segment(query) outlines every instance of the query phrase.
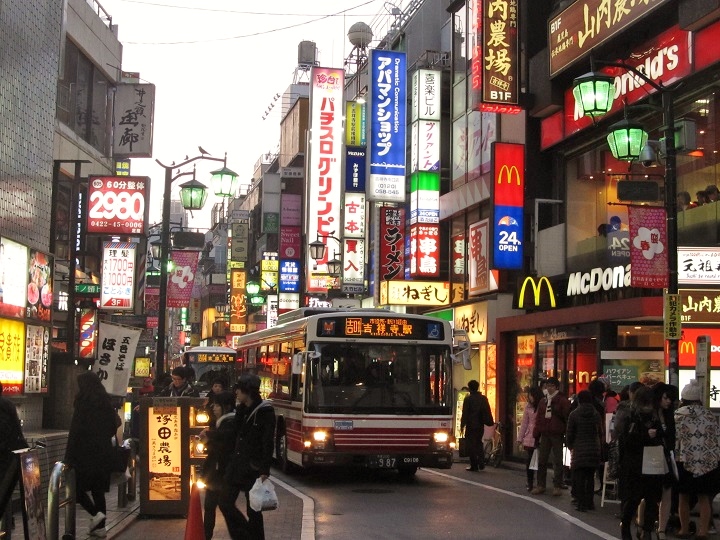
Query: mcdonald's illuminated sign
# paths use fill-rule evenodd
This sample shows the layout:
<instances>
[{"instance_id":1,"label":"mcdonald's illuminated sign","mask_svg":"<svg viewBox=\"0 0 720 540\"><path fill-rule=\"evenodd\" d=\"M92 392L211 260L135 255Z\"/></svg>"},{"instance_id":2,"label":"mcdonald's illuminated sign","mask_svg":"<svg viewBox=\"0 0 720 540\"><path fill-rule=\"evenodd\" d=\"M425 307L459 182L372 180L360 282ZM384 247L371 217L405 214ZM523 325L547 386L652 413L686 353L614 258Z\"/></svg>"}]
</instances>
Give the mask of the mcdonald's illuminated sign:
<instances>
[{"instance_id":1,"label":"mcdonald's illuminated sign","mask_svg":"<svg viewBox=\"0 0 720 540\"><path fill-rule=\"evenodd\" d=\"M546 285L549 297L549 306L555 309L556 305L554 290L548 278L544 276L539 277L537 280L531 276L527 276L524 281L520 289L518 300L518 309L526 309L525 304L525 296L527 284L530 284L532 288L534 301L534 307L540 307L541 303L541 295L543 284Z\"/></svg>"},{"instance_id":2,"label":"mcdonald's illuminated sign","mask_svg":"<svg viewBox=\"0 0 720 540\"><path fill-rule=\"evenodd\" d=\"M518 144L494 142L492 150L493 192L494 213L493 228L493 256L492 267L496 269L521 269L523 264L524 226L524 182L525 160L524 145Z\"/></svg>"},{"instance_id":3,"label":"mcdonald's illuminated sign","mask_svg":"<svg viewBox=\"0 0 720 540\"><path fill-rule=\"evenodd\" d=\"M694 355L695 353L695 345L693 342L689 341L681 341L679 350L681 355L682 354L690 354Z\"/></svg>"}]
</instances>

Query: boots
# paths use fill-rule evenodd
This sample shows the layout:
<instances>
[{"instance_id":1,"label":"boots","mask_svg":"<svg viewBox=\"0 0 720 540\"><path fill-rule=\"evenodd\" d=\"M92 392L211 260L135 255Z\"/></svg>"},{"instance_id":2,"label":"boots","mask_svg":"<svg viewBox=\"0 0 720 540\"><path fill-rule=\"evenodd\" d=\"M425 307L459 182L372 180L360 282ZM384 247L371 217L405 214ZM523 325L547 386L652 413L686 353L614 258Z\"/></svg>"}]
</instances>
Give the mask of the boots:
<instances>
[{"instance_id":1,"label":"boots","mask_svg":"<svg viewBox=\"0 0 720 540\"><path fill-rule=\"evenodd\" d=\"M630 522L621 522L621 539L624 540L633 540L633 539L630 526Z\"/></svg>"}]
</instances>

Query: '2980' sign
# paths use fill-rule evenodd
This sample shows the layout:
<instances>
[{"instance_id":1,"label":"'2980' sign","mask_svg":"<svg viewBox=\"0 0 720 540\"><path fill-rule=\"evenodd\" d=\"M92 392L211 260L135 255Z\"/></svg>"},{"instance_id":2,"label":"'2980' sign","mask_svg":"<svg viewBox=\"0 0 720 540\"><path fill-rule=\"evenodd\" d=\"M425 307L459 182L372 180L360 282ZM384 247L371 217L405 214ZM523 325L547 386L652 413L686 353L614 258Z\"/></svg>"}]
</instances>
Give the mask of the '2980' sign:
<instances>
[{"instance_id":1,"label":"'2980' sign","mask_svg":"<svg viewBox=\"0 0 720 540\"><path fill-rule=\"evenodd\" d=\"M109 177L90 177L88 191L87 232L91 234L99 234L116 235L120 234L137 235L145 235L145 229L147 206L147 199L149 195L149 177L119 176Z\"/></svg>"}]
</instances>

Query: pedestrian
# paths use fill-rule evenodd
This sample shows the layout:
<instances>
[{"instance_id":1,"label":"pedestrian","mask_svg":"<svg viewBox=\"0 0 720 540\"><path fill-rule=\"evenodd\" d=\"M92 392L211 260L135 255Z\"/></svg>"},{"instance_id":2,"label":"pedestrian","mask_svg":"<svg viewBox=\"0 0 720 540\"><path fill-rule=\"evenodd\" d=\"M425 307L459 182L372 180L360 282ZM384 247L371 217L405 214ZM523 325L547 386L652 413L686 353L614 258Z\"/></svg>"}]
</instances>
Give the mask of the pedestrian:
<instances>
[{"instance_id":1,"label":"pedestrian","mask_svg":"<svg viewBox=\"0 0 720 540\"><path fill-rule=\"evenodd\" d=\"M463 402L461 418L461 431L464 431L470 462L470 466L465 470L472 471L478 471L484 469L485 465L485 460L483 444L484 426L492 426L494 423L488 399L479 390L479 382L475 380L468 381L469 394L464 398Z\"/></svg>"},{"instance_id":2,"label":"pedestrian","mask_svg":"<svg viewBox=\"0 0 720 540\"><path fill-rule=\"evenodd\" d=\"M215 395L211 406L214 418L214 426L203 430L200 435L200 440L206 444L207 456L203 465L203 480L206 486L204 504L204 521L205 539L210 540L213 535L219 498L222 492L226 467L234 448L236 437L235 414L235 397L233 393L225 391Z\"/></svg>"},{"instance_id":3,"label":"pedestrian","mask_svg":"<svg viewBox=\"0 0 720 540\"><path fill-rule=\"evenodd\" d=\"M572 488L577 500L577 510L582 512L595 509L594 500L594 482L595 472L601 459L602 422L600 413L596 409L596 400L590 391L584 390L577 394L577 406L568 416L566 440L567 446L571 453Z\"/></svg>"},{"instance_id":4,"label":"pedestrian","mask_svg":"<svg viewBox=\"0 0 720 540\"><path fill-rule=\"evenodd\" d=\"M543 396L541 389L538 387L532 387L527 391L528 400L525 406L518 436L518 442L521 447L527 454L526 461L527 491L531 492L534 486L535 470L530 468L532 457L537 448L537 442L533 436L533 434L538 406Z\"/></svg>"},{"instance_id":5,"label":"pedestrian","mask_svg":"<svg viewBox=\"0 0 720 540\"><path fill-rule=\"evenodd\" d=\"M631 413L633 399L636 391L644 385L638 381L634 381L622 389L620 393L621 398L615 411L615 412L612 424L611 436L614 441L617 437L617 436L624 428L625 424Z\"/></svg>"},{"instance_id":6,"label":"pedestrian","mask_svg":"<svg viewBox=\"0 0 720 540\"><path fill-rule=\"evenodd\" d=\"M562 495L563 477L563 440L566 431L570 405L568 398L559 389L560 384L558 379L550 376L546 381L546 394L539 403L533 436L539 443L537 485L530 493L535 494L541 494L546 491L547 471L548 463L551 453L553 460L553 495L558 496Z\"/></svg>"},{"instance_id":7,"label":"pedestrian","mask_svg":"<svg viewBox=\"0 0 720 540\"><path fill-rule=\"evenodd\" d=\"M11 496L19 478L19 465L18 460L13 451L29 447L23 434L21 424L15 404L6 398L2 397L3 391L2 383L0 381L0 471L4 471L0 475L0 518L5 517L4 521L6 528L10 528L12 517Z\"/></svg>"},{"instance_id":8,"label":"pedestrian","mask_svg":"<svg viewBox=\"0 0 720 540\"><path fill-rule=\"evenodd\" d=\"M679 475L678 491L679 495L679 512L681 528L675 535L679 538L690 538L690 496L697 496L699 511L699 522L696 539L707 539L709 526L712 516L710 495L716 493L720 475L718 467L720 460L720 449L718 424L714 414L702 404L700 386L694 378L683 389L681 395L682 405L675 413L677 439L676 444L676 458Z\"/></svg>"},{"instance_id":9,"label":"pedestrian","mask_svg":"<svg viewBox=\"0 0 720 540\"><path fill-rule=\"evenodd\" d=\"M160 394L160 396L173 397L198 397L199 394L190 381L190 376L186 366L176 366L171 372L171 382Z\"/></svg>"},{"instance_id":10,"label":"pedestrian","mask_svg":"<svg viewBox=\"0 0 720 540\"><path fill-rule=\"evenodd\" d=\"M676 386L661 382L655 384L652 388L654 395L654 405L657 411L662 426L663 438L663 446L666 459L668 463L668 473L663 477L661 501L660 501L657 533L659 540L664 540L666 536L666 531L671 513L672 503L672 493L677 485L677 480L673 473L671 464L674 459L674 450L676 442L676 427L674 417L675 405L678 395Z\"/></svg>"},{"instance_id":11,"label":"pedestrian","mask_svg":"<svg viewBox=\"0 0 720 540\"><path fill-rule=\"evenodd\" d=\"M225 471L225 483L219 501L219 507L225 519L232 540L245 539L264 540L264 526L262 513L251 509L249 502L249 491L258 477L264 482L269 476L273 452L273 440L275 428L275 413L271 404L260 397L260 378L253 374L245 374L240 377L236 386L241 405L235 414L236 439L234 451ZM234 504L241 490L245 492L247 518Z\"/></svg>"},{"instance_id":12,"label":"pedestrian","mask_svg":"<svg viewBox=\"0 0 720 540\"><path fill-rule=\"evenodd\" d=\"M621 534L623 540L632 540L632 535L630 527L632 521L638 513L639 505L644 498L644 507L638 518L638 538L649 540L651 532L658 517L658 507L662 493L663 473L652 474L643 472L643 463L647 447L661 447L663 442L663 434L661 422L654 404L654 396L651 387L642 385L635 391L629 414L618 433L620 458L619 465L619 491L621 502Z\"/></svg>"},{"instance_id":13,"label":"pedestrian","mask_svg":"<svg viewBox=\"0 0 720 540\"><path fill-rule=\"evenodd\" d=\"M77 502L91 515L90 535L96 537L106 537L105 520L107 512L105 494L110 488L111 465L113 458L112 438L116 433L121 421L111 403L110 398L96 373L89 371L84 371L77 377L78 391L74 401L74 410L70 427L65 458L65 462L75 470Z\"/></svg>"},{"instance_id":14,"label":"pedestrian","mask_svg":"<svg viewBox=\"0 0 720 540\"><path fill-rule=\"evenodd\" d=\"M214 399L218 394L223 393L227 391L227 384L224 378L218 377L213 380L210 389L207 394L206 399L205 406L208 410L212 417Z\"/></svg>"}]
</instances>

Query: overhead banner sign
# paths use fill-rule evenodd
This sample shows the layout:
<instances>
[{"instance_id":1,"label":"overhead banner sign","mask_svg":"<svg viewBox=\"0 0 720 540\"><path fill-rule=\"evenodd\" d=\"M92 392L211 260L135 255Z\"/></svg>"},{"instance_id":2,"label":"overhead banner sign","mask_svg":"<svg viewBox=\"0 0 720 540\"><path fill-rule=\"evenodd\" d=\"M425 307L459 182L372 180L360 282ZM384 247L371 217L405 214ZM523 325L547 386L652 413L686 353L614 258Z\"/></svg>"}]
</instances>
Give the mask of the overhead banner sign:
<instances>
[{"instance_id":1,"label":"overhead banner sign","mask_svg":"<svg viewBox=\"0 0 720 540\"><path fill-rule=\"evenodd\" d=\"M630 246L630 258L632 271L631 278L631 286L642 288L667 288L669 283L668 262L668 251L665 208L660 207L640 206L630 205L628 211Z\"/></svg>"},{"instance_id":2,"label":"overhead banner sign","mask_svg":"<svg viewBox=\"0 0 720 540\"><path fill-rule=\"evenodd\" d=\"M125 84L121 83L116 85L114 92L115 99L114 106L114 130L113 155L129 157L152 157L154 109L155 99L155 84Z\"/></svg>"},{"instance_id":3,"label":"overhead banner sign","mask_svg":"<svg viewBox=\"0 0 720 540\"><path fill-rule=\"evenodd\" d=\"M523 265L524 229L524 210L525 149L523 144L502 143L497 142L493 144L494 213L493 232L493 269L521 269Z\"/></svg>"},{"instance_id":4,"label":"overhead banner sign","mask_svg":"<svg viewBox=\"0 0 720 540\"><path fill-rule=\"evenodd\" d=\"M116 310L134 310L135 271L135 260L137 244L133 243L109 242L103 242L103 260L101 284L101 309Z\"/></svg>"},{"instance_id":5,"label":"overhead banner sign","mask_svg":"<svg viewBox=\"0 0 720 540\"><path fill-rule=\"evenodd\" d=\"M150 187L149 177L96 177L90 176L88 184L87 234L118 235L146 235L145 227L150 206L146 204L149 199Z\"/></svg>"},{"instance_id":6,"label":"overhead banner sign","mask_svg":"<svg viewBox=\"0 0 720 540\"><path fill-rule=\"evenodd\" d=\"M188 251L174 250L170 252L170 258L175 266L172 273L168 275L167 298L167 302L166 306L169 308L186 307L189 303L192 293L195 277L197 270L199 251Z\"/></svg>"},{"instance_id":7,"label":"overhead banner sign","mask_svg":"<svg viewBox=\"0 0 720 540\"><path fill-rule=\"evenodd\" d=\"M368 146L369 180L366 193L369 201L405 202L406 150L407 80L406 56L404 52L371 49L369 61L370 67L370 99L368 107Z\"/></svg>"},{"instance_id":8,"label":"overhead banner sign","mask_svg":"<svg viewBox=\"0 0 720 540\"><path fill-rule=\"evenodd\" d=\"M549 21L548 46L550 53L550 73L551 77L559 73L623 30L634 24L660 6L669 2L669 0L641 0L617 2L609 2L605 0L581 0L575 2Z\"/></svg>"},{"instance_id":9,"label":"overhead banner sign","mask_svg":"<svg viewBox=\"0 0 720 540\"><path fill-rule=\"evenodd\" d=\"M106 390L109 394L117 396L126 396L135 356L138 341L143 329L102 322L99 323L98 358L97 362L92 369L97 374Z\"/></svg>"}]
</instances>

